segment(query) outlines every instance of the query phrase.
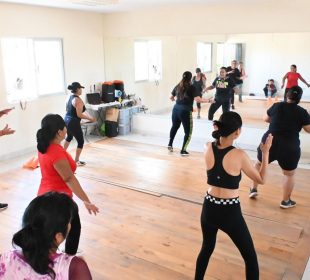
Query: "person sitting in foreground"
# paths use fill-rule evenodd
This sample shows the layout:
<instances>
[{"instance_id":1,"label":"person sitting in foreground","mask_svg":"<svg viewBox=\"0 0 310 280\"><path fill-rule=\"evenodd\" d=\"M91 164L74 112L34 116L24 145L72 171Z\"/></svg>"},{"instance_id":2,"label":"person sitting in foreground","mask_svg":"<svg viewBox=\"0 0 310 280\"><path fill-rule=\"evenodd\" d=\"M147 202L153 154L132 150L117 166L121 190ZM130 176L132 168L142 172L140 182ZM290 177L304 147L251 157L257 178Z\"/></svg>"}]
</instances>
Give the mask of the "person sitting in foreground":
<instances>
[{"instance_id":1,"label":"person sitting in foreground","mask_svg":"<svg viewBox=\"0 0 310 280\"><path fill-rule=\"evenodd\" d=\"M12 242L14 246L16 245L23 250L13 250L0 255L0 279L7 280L18 280L22 279L41 280L73 280L77 279L82 280L91 280L92 278L88 267L85 261L81 258L63 253L57 253L58 246L65 240L70 231L72 216L77 206L73 200L66 194L54 192L49 192L32 200L26 209L23 216L22 229L14 234Z\"/></svg>"}]
</instances>

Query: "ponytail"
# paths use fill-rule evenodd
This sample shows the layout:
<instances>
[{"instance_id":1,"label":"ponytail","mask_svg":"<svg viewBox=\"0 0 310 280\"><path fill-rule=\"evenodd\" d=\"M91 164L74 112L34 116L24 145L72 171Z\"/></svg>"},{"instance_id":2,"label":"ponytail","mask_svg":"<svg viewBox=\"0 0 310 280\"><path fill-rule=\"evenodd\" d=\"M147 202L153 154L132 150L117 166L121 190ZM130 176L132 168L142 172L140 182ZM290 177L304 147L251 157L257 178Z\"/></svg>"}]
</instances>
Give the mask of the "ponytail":
<instances>
[{"instance_id":1,"label":"ponytail","mask_svg":"<svg viewBox=\"0 0 310 280\"><path fill-rule=\"evenodd\" d=\"M178 85L177 86L177 95L178 99L183 100L186 96L187 91L189 88L191 84L192 75L191 72L187 71L183 73L182 79Z\"/></svg>"},{"instance_id":2,"label":"ponytail","mask_svg":"<svg viewBox=\"0 0 310 280\"><path fill-rule=\"evenodd\" d=\"M51 142L56 136L59 130L63 130L65 126L65 123L63 119L60 115L54 114L48 114L42 119L41 123L41 127L37 132L36 136L37 140L37 148L39 152L45 154Z\"/></svg>"},{"instance_id":3,"label":"ponytail","mask_svg":"<svg viewBox=\"0 0 310 280\"><path fill-rule=\"evenodd\" d=\"M67 88L67 89L72 91L73 89L72 85L69 85Z\"/></svg>"},{"instance_id":4,"label":"ponytail","mask_svg":"<svg viewBox=\"0 0 310 280\"><path fill-rule=\"evenodd\" d=\"M42 154L46 153L47 150L50 144L50 141L54 138L53 136L51 137L46 130L47 129L42 128L38 130L36 135L37 139L37 147L38 151L42 153Z\"/></svg>"},{"instance_id":5,"label":"ponytail","mask_svg":"<svg viewBox=\"0 0 310 280\"><path fill-rule=\"evenodd\" d=\"M29 264L37 273L42 274L48 274L52 279L56 279L56 275L54 271L51 267L53 263L49 258L49 244L44 240L44 236L41 234L40 229L36 228L35 229L32 225L28 225L13 235L12 243L22 248L23 254L25 258Z\"/></svg>"},{"instance_id":6,"label":"ponytail","mask_svg":"<svg viewBox=\"0 0 310 280\"><path fill-rule=\"evenodd\" d=\"M220 137L227 137L238 129L241 128L242 124L242 120L239 114L235 112L226 112L224 113L223 113L218 121L214 121L213 124L215 129L212 133L212 137L217 140L216 141L216 145L220 145Z\"/></svg>"}]
</instances>

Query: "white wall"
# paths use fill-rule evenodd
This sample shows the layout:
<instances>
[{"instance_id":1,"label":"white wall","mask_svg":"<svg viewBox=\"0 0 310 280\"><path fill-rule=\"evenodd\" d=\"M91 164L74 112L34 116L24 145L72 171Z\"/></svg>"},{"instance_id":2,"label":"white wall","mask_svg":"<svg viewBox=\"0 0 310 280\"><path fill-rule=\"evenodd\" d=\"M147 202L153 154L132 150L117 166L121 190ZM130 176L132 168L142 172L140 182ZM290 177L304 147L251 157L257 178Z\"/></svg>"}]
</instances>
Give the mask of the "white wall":
<instances>
[{"instance_id":1,"label":"white wall","mask_svg":"<svg viewBox=\"0 0 310 280\"><path fill-rule=\"evenodd\" d=\"M67 84L77 80L88 89L90 85L104 80L103 27L101 14L73 11L60 9L44 8L30 6L7 4L0 3L0 38L5 37L55 37L63 39L65 74ZM40 98L29 103L26 110L22 111L17 103L16 109L7 116L1 117L0 122L1 129L7 122L16 132L13 136L0 137L0 156L2 159L9 156L13 156L23 151L35 149L36 141L35 136L41 120L44 115L48 113L58 113L64 116L66 95L51 96ZM2 57L0 50L0 109L13 106L7 103Z\"/></svg>"},{"instance_id":2,"label":"white wall","mask_svg":"<svg viewBox=\"0 0 310 280\"><path fill-rule=\"evenodd\" d=\"M249 0L241 5L238 1L231 1L225 4L216 2L200 5L177 6L154 9L147 11L141 11L126 13L117 13L104 16L104 33L105 37L152 36L168 36L175 35L182 36L210 34L237 34L252 33L305 32L310 31L310 20L309 15L310 5L310 1L306 0L262 0L253 2Z\"/></svg>"},{"instance_id":3,"label":"white wall","mask_svg":"<svg viewBox=\"0 0 310 280\"><path fill-rule=\"evenodd\" d=\"M174 85L180 80L182 72L188 70L193 71L196 67L196 41L214 42L213 55L213 72L208 74L208 83L212 82L215 75L216 49L214 45L218 42L240 42L246 44L245 53L245 67L249 76L244 85L244 91L263 94L262 89L269 77L279 81L289 69L290 64L297 64L299 70L306 80L310 82L309 52L310 40L310 18L308 14L310 10L310 1L305 0L289 1L270 0L257 4L248 3L243 5L234 4L219 5L215 4L181 7L169 7L147 11L143 11L105 15L103 19L104 43L105 53L107 58L105 65L107 80L121 79L125 81L125 87L128 93L136 93L153 112L169 107L168 97ZM134 83L134 56L133 45L135 39L157 39L163 41L163 79L158 87L148 82ZM306 90L304 96L310 98L310 91Z\"/></svg>"},{"instance_id":4,"label":"white wall","mask_svg":"<svg viewBox=\"0 0 310 280\"><path fill-rule=\"evenodd\" d=\"M172 104L169 98L171 92L176 83L181 79L182 73L186 70L194 71L196 67L196 41L214 42L223 41L226 37L222 35L208 35L210 36L182 37L173 36L151 37L129 37L107 38L104 41L105 55L105 72L107 80L112 80L119 79L125 81L125 87L127 94L135 94L142 98L143 103L147 105L151 112L164 110ZM156 86L154 82L134 82L134 39L153 39L162 41L162 58L163 70L162 68L163 78L159 82L159 86ZM216 65L213 63L214 73L208 73L207 77L209 81L214 78Z\"/></svg>"}]
</instances>

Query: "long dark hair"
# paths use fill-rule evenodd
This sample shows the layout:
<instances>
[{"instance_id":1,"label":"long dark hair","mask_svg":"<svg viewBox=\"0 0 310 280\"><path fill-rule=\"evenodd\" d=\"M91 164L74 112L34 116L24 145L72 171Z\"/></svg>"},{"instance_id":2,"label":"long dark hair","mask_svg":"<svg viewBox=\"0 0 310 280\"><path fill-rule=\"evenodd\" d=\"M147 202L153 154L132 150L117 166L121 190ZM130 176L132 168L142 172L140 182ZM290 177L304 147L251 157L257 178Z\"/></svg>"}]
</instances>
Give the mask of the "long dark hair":
<instances>
[{"instance_id":1,"label":"long dark hair","mask_svg":"<svg viewBox=\"0 0 310 280\"><path fill-rule=\"evenodd\" d=\"M188 90L191 84L192 74L191 72L187 71L183 73L182 78L182 79L177 86L177 95L178 99L183 100L185 98L187 90Z\"/></svg>"},{"instance_id":2,"label":"long dark hair","mask_svg":"<svg viewBox=\"0 0 310 280\"><path fill-rule=\"evenodd\" d=\"M216 144L219 145L220 143L220 137L226 137L237 130L238 129L242 127L242 121L241 117L238 113L229 111L231 112L226 112L221 115L219 120L212 122L215 124L213 125L217 127L217 130L213 130L212 137L216 139Z\"/></svg>"},{"instance_id":3,"label":"long dark hair","mask_svg":"<svg viewBox=\"0 0 310 280\"><path fill-rule=\"evenodd\" d=\"M51 267L53 263L49 256L51 249L57 249L57 245L55 243L55 234L60 233L66 238L68 231L68 225L70 222L76 205L70 197L65 194L53 192L49 192L32 200L24 212L21 230L14 234L12 241L14 247L16 245L22 249L23 255L28 263L33 269L33 270L42 275L47 274L54 280L57 276Z\"/></svg>"},{"instance_id":4,"label":"long dark hair","mask_svg":"<svg viewBox=\"0 0 310 280\"><path fill-rule=\"evenodd\" d=\"M37 132L36 136L37 140L37 147L38 151L44 154L47 150L49 146L51 141L55 138L59 130L63 130L66 125L63 119L60 115L56 114L48 114L42 119L41 123L41 127Z\"/></svg>"}]
</instances>

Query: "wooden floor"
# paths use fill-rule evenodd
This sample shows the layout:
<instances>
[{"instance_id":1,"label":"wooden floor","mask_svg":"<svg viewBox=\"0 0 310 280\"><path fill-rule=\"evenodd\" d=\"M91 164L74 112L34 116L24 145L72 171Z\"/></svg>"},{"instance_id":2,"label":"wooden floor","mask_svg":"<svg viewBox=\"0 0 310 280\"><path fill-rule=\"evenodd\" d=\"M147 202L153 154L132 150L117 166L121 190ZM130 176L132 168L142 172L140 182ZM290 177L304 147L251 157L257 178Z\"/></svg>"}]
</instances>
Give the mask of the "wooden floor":
<instances>
[{"instance_id":1,"label":"wooden floor","mask_svg":"<svg viewBox=\"0 0 310 280\"><path fill-rule=\"evenodd\" d=\"M201 246L200 213L206 185L205 169L201 153L193 153L187 158L181 158L177 152L170 154L162 147L124 141L116 139L107 139L96 143L88 144L83 152L83 160L87 160L87 165L77 169L77 176L89 196L100 208L99 216L90 216L80 203L80 210L82 229L80 248L91 269L94 279L99 280L107 279L136 280L172 280L193 279L196 258ZM250 181L243 176L240 193L243 213L253 237L258 256L262 280L294 280L301 279L310 251L310 207L309 170L299 169L293 198L299 203L295 209L283 210L279 208L281 197L281 174L278 166L272 165L269 170L267 184L259 189L259 198L255 201L248 199L248 188ZM22 214L26 206L35 195L40 181L40 170L30 171L22 169L15 169L0 175L0 202L9 202L9 208L0 213L1 228L0 233L0 251L10 250L12 234L20 227ZM219 233L216 248L209 265L205 279L236 280L244 279L244 263L237 249L225 234Z\"/></svg>"}]
</instances>

